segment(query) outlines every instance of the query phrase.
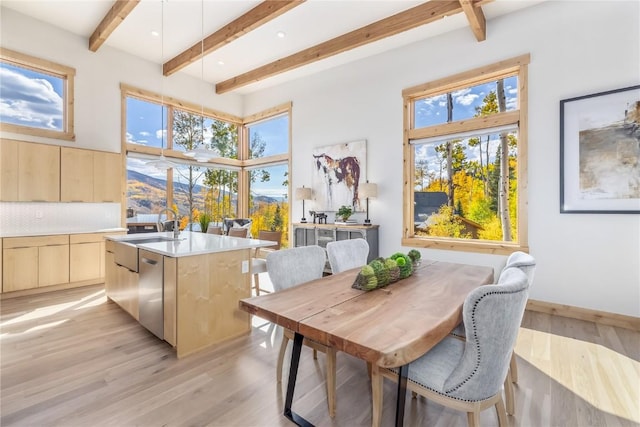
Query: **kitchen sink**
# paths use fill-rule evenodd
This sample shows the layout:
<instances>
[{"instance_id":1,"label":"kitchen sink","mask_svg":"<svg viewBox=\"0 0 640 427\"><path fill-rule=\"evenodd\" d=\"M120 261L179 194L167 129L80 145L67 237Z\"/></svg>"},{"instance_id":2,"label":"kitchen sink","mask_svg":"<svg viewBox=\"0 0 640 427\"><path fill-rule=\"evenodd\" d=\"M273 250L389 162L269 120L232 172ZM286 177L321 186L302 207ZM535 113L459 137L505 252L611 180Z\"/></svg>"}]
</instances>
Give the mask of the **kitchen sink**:
<instances>
[{"instance_id":1,"label":"kitchen sink","mask_svg":"<svg viewBox=\"0 0 640 427\"><path fill-rule=\"evenodd\" d=\"M169 242L184 240L185 238L176 238L160 236L155 236L153 237L116 241L114 247L114 259L115 263L124 267L134 272L139 272L138 251L138 244L152 243Z\"/></svg>"}]
</instances>

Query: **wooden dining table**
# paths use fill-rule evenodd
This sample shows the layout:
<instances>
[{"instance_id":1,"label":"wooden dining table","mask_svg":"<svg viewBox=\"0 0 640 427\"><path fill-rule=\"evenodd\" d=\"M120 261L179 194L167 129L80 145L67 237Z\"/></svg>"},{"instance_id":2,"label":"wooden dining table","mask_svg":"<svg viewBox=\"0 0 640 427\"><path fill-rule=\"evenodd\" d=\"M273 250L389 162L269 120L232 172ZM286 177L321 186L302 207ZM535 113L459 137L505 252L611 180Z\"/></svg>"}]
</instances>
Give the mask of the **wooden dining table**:
<instances>
[{"instance_id":1,"label":"wooden dining table","mask_svg":"<svg viewBox=\"0 0 640 427\"><path fill-rule=\"evenodd\" d=\"M397 368L399 376L396 409L396 426L403 424L407 369L410 363L423 355L449 334L452 329L462 321L462 305L469 292L482 285L492 283L494 272L490 267L423 260L411 276L382 288L371 291L362 291L351 287L359 271L355 269L328 276L285 290L257 297L240 300L240 308L294 332L294 340L284 412L285 416L301 427L313 425L291 409L302 342L306 338L359 358L370 364L373 402L372 426L380 426L382 407L376 403L382 400L382 376L379 370L385 368Z\"/></svg>"}]
</instances>

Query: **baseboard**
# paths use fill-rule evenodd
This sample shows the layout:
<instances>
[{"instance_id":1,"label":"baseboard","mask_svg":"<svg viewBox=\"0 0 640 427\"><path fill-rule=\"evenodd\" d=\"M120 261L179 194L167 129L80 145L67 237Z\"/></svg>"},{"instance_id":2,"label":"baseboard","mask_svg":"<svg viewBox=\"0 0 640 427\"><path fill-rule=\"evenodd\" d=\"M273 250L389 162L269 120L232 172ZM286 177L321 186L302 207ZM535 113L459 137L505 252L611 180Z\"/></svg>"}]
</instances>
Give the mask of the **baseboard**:
<instances>
[{"instance_id":1,"label":"baseboard","mask_svg":"<svg viewBox=\"0 0 640 427\"><path fill-rule=\"evenodd\" d=\"M3 293L0 293L0 300L2 300L25 296L41 294L50 292L87 286L99 284L104 283L104 278L99 278L95 279L49 286L22 290Z\"/></svg>"},{"instance_id":2,"label":"baseboard","mask_svg":"<svg viewBox=\"0 0 640 427\"><path fill-rule=\"evenodd\" d=\"M527 310L544 313L581 320L589 321L606 325L624 328L640 332L640 318L632 316L625 315L578 307L542 301L532 300L530 299L527 304Z\"/></svg>"}]
</instances>

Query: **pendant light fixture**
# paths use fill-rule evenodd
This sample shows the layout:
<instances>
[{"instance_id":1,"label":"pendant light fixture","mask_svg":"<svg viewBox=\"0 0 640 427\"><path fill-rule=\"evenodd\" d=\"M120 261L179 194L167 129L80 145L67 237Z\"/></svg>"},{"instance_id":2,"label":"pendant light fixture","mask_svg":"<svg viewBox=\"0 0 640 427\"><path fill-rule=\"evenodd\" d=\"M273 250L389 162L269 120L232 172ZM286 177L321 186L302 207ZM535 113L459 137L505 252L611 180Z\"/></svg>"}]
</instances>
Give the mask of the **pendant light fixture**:
<instances>
[{"instance_id":1,"label":"pendant light fixture","mask_svg":"<svg viewBox=\"0 0 640 427\"><path fill-rule=\"evenodd\" d=\"M201 131L201 141L193 149L185 151L184 155L190 157L199 162L209 162L212 158L220 156L217 150L207 148L204 135L205 132L204 127L204 101L201 97L201 113L200 117ZM201 74L201 82L204 82L204 0L202 0L201 3Z\"/></svg>"},{"instance_id":2,"label":"pendant light fixture","mask_svg":"<svg viewBox=\"0 0 640 427\"><path fill-rule=\"evenodd\" d=\"M160 60L161 82L161 92L160 90L161 98L161 154L159 158L147 162L146 164L162 171L166 171L178 165L167 159L164 155L165 125L165 113L163 92L164 80L164 76L162 72L162 65L164 61L164 0L161 0L161 56Z\"/></svg>"}]
</instances>

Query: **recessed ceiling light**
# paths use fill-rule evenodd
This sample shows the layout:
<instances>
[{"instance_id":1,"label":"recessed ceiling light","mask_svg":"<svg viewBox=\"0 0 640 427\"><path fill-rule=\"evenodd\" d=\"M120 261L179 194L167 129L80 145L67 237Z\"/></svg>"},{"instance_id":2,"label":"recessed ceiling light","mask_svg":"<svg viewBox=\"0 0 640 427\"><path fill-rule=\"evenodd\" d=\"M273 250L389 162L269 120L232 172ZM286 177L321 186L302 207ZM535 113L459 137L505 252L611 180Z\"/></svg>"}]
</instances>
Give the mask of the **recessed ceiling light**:
<instances>
[{"instance_id":1,"label":"recessed ceiling light","mask_svg":"<svg viewBox=\"0 0 640 427\"><path fill-rule=\"evenodd\" d=\"M282 31L278 31L276 35L277 35L277 37L281 38L285 38L286 34L286 33Z\"/></svg>"},{"instance_id":2,"label":"recessed ceiling light","mask_svg":"<svg viewBox=\"0 0 640 427\"><path fill-rule=\"evenodd\" d=\"M154 30L155 31L151 31L151 35L155 37L157 37L161 34L159 32Z\"/></svg>"},{"instance_id":3,"label":"recessed ceiling light","mask_svg":"<svg viewBox=\"0 0 640 427\"><path fill-rule=\"evenodd\" d=\"M218 65L223 66L225 64L224 61L220 60L218 60L217 63Z\"/></svg>"}]
</instances>

